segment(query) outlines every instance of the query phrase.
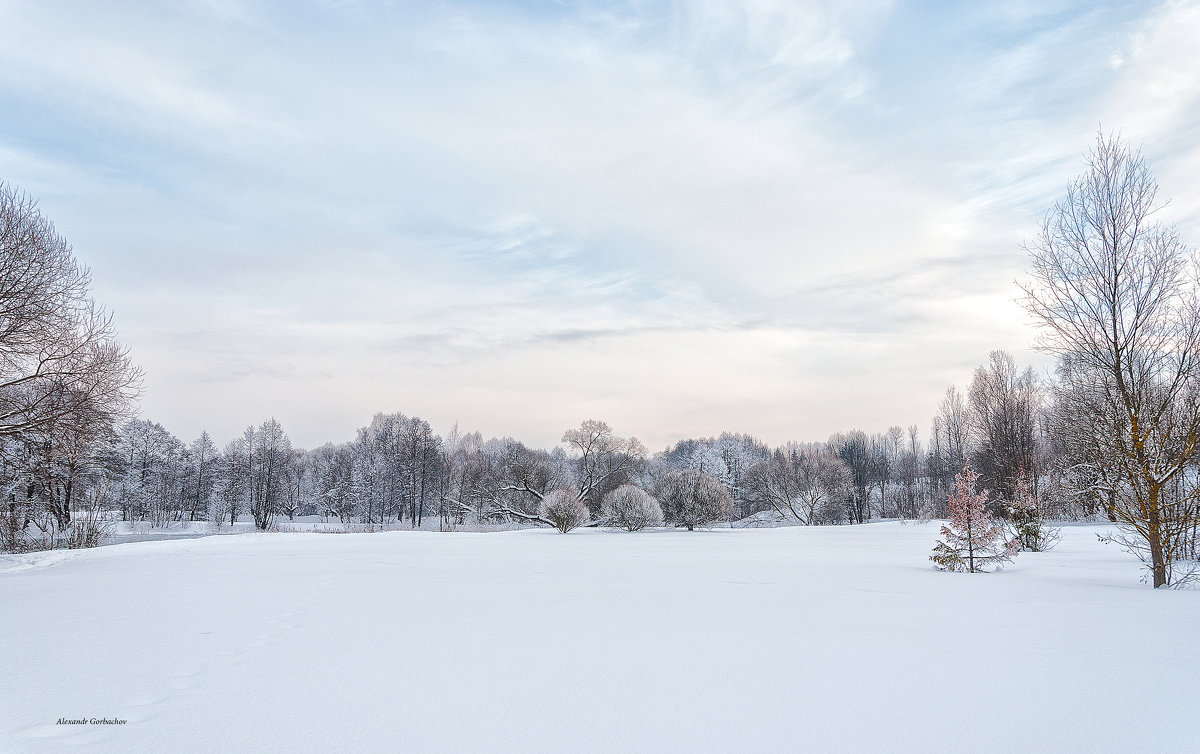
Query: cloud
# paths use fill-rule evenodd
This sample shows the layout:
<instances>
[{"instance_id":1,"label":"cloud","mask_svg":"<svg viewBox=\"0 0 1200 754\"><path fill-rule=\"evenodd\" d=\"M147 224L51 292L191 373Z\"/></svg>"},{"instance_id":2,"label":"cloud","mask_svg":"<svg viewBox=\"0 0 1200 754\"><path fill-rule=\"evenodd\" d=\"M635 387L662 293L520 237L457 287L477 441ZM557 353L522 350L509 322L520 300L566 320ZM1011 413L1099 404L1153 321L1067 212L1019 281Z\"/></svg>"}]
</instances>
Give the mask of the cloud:
<instances>
[{"instance_id":1,"label":"cloud","mask_svg":"<svg viewBox=\"0 0 1200 754\"><path fill-rule=\"evenodd\" d=\"M189 437L205 426L219 438L274 413L304 446L347 437L376 410L398 410L549 444L583 416L597 416L659 445L682 433L757 432L771 441L821 438L837 428L923 422L949 380L960 381L995 347L1022 352L1032 335L1012 300L1023 261L1019 243L1072 174L1101 113L1141 113L1132 127L1162 136L1168 154L1191 155L1192 62L1184 43L1194 6L1168 5L1141 15L1125 7L1028 3L931 9L880 2L722 2L513 5L364 2L295 4L196 2L181 5L33 3L8 6L0 30L0 109L0 175L35 193L95 272L97 296L110 306L149 376L145 413Z\"/></svg>"}]
</instances>

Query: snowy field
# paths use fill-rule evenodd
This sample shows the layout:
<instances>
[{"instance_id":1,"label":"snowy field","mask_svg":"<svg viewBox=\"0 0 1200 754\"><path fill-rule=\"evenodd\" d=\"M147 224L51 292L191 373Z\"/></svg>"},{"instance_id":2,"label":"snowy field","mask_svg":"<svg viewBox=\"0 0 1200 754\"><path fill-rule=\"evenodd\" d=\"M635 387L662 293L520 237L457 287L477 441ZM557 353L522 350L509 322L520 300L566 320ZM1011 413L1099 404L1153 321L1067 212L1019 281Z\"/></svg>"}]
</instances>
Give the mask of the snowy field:
<instances>
[{"instance_id":1,"label":"snowy field","mask_svg":"<svg viewBox=\"0 0 1200 754\"><path fill-rule=\"evenodd\" d=\"M1022 555L1003 573L979 575L938 573L927 562L937 525L882 523L869 526L626 533L530 530L503 533L253 534L131 543L91 550L0 557L0 642L6 656L0 678L0 751L210 752L215 751L1080 751L1199 751L1200 591L1154 591L1140 583L1137 561L1094 536L1105 527L1068 527L1056 551ZM59 717L125 719L122 725L55 725Z\"/></svg>"}]
</instances>

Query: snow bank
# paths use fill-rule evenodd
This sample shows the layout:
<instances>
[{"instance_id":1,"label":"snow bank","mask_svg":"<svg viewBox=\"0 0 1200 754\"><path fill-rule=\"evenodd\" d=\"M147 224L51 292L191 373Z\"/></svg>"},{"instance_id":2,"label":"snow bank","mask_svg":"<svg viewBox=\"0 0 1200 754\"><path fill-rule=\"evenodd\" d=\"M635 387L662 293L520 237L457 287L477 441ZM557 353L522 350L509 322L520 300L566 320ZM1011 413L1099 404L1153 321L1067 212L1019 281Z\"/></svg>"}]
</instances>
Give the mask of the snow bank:
<instances>
[{"instance_id":1,"label":"snow bank","mask_svg":"<svg viewBox=\"0 0 1200 754\"><path fill-rule=\"evenodd\" d=\"M0 644L8 650L0 684L0 751L57 751L70 744L101 751L918 751L1155 751L1195 749L1200 591L1154 591L1140 584L1137 560L1095 540L1098 527L1068 527L1056 551L1022 555L1003 573L976 575L936 573L927 560L937 526L888 523L854 527L755 529L697 532L523 531L498 534L261 534L125 544L49 559L12 555L0 580ZM125 724L57 724L59 718L125 720Z\"/></svg>"}]
</instances>

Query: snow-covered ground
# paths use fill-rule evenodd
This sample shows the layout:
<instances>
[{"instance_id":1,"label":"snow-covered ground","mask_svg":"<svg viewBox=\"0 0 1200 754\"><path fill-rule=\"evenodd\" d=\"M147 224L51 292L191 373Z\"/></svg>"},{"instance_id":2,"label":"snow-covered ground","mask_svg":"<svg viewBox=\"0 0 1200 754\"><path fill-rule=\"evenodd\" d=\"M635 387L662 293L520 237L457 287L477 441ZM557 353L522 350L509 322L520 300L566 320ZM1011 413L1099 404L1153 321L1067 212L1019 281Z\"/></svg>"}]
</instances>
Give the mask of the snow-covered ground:
<instances>
[{"instance_id":1,"label":"snow-covered ground","mask_svg":"<svg viewBox=\"0 0 1200 754\"><path fill-rule=\"evenodd\" d=\"M937 524L879 523L866 526L639 532L529 530L504 533L254 534L132 543L90 550L0 557L0 752L59 751L67 747L118 752L229 751L1199 751L1200 591L1155 591L1140 583L1138 562L1096 538L1097 526L1068 527L1056 551L1022 555L1003 573L977 575L936 573L927 561ZM56 725L59 718L125 719L124 725Z\"/></svg>"},{"instance_id":2,"label":"snow-covered ground","mask_svg":"<svg viewBox=\"0 0 1200 754\"><path fill-rule=\"evenodd\" d=\"M103 545L176 539L185 539L206 536L250 533L256 531L253 519L248 516L240 516L235 524L229 525L227 521L218 525L208 521L171 521L161 526L154 526L144 521L127 522L118 519L120 513L114 512L107 528ZM344 533L349 532L363 533L383 530L410 531L414 529L410 522L389 521L385 524L373 524L345 523L322 516L298 516L293 519L278 516L272 524L272 531L285 532ZM498 524L486 524L472 523L455 527L455 531L503 531L533 527L510 523ZM425 531L439 531L440 525L438 517L427 517L422 523L421 529Z\"/></svg>"}]
</instances>

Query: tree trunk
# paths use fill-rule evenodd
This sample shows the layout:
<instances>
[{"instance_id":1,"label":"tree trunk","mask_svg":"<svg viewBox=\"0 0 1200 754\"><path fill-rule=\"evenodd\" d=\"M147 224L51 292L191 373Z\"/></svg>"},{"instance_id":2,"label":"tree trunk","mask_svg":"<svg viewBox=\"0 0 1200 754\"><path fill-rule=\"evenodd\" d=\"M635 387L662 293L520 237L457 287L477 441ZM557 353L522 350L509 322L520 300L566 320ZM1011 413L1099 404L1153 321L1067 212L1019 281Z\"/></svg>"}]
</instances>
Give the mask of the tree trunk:
<instances>
[{"instance_id":1,"label":"tree trunk","mask_svg":"<svg viewBox=\"0 0 1200 754\"><path fill-rule=\"evenodd\" d=\"M62 530L68 528L70 524L72 488L72 480L68 478L64 486L62 502L53 506L53 511L58 527ZM51 488L51 499L53 499L53 491Z\"/></svg>"},{"instance_id":2,"label":"tree trunk","mask_svg":"<svg viewBox=\"0 0 1200 754\"><path fill-rule=\"evenodd\" d=\"M971 522L968 518L967 524L968 550L968 556L969 572L974 573L976 572L974 564L973 547L973 536Z\"/></svg>"},{"instance_id":3,"label":"tree trunk","mask_svg":"<svg viewBox=\"0 0 1200 754\"><path fill-rule=\"evenodd\" d=\"M1150 551L1153 576L1153 586L1156 588L1167 585L1167 566L1164 555L1162 537L1160 510L1161 491L1157 486L1152 486L1149 493L1149 506L1147 521L1147 541Z\"/></svg>"}]
</instances>

